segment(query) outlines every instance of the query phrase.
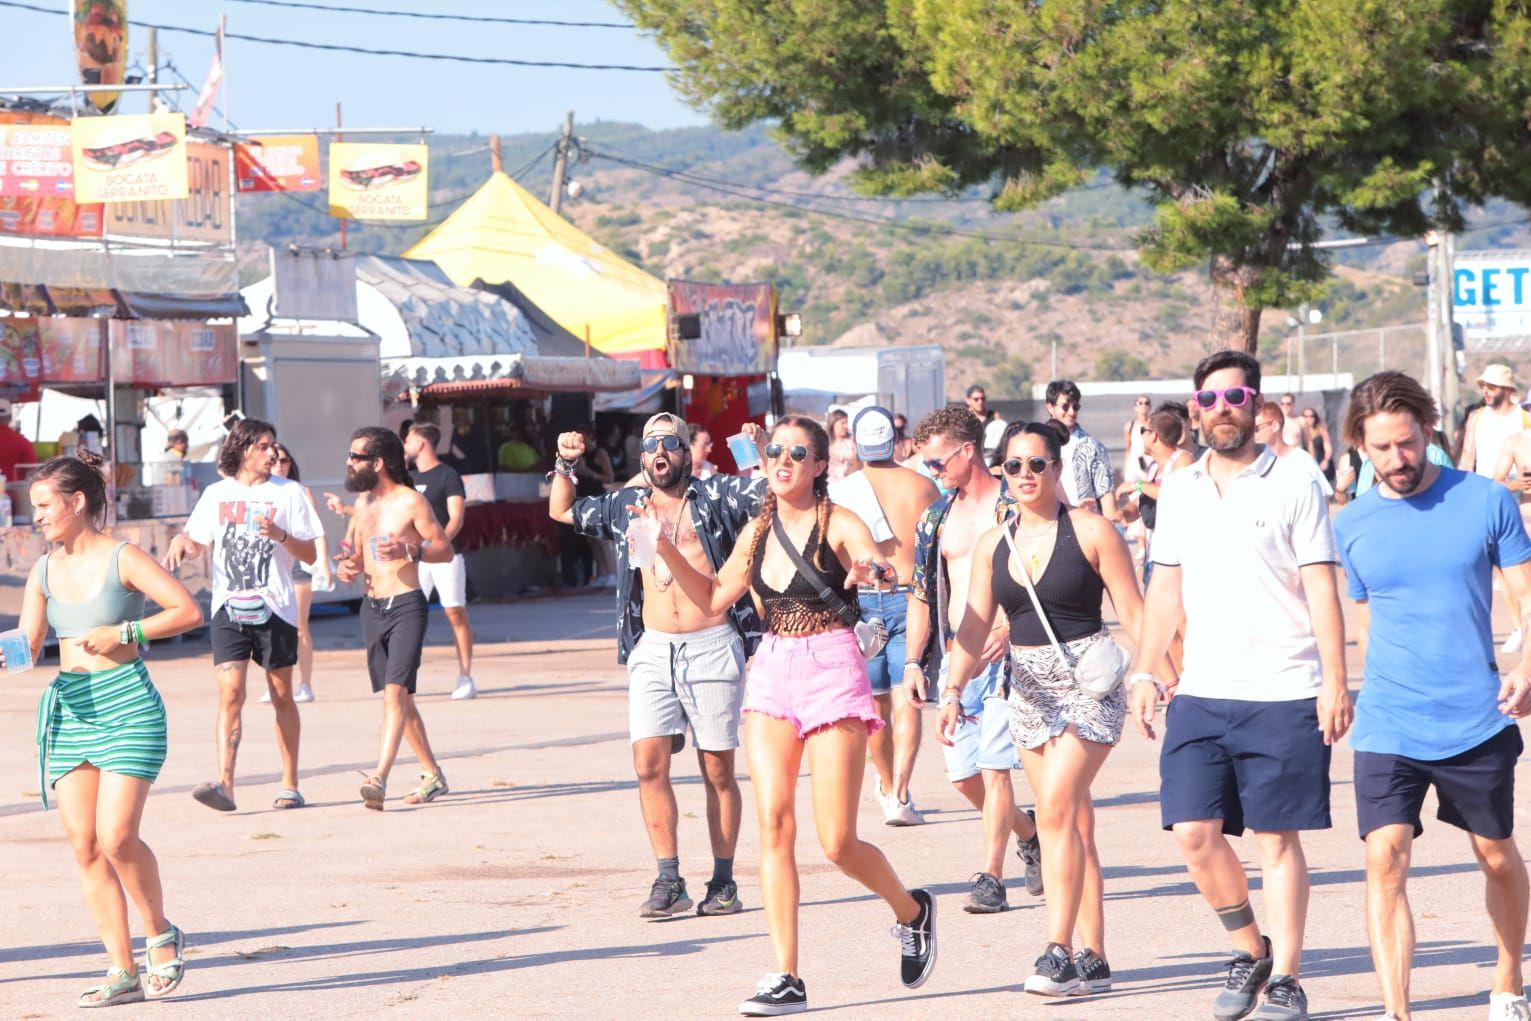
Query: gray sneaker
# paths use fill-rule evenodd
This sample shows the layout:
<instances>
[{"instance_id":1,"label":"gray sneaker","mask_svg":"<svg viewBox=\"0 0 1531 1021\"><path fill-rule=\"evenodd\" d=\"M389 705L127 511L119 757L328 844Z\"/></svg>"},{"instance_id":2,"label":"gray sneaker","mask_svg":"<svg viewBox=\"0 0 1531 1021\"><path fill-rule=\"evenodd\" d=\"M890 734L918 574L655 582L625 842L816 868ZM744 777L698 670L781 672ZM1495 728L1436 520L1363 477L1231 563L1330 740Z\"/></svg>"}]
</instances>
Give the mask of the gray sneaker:
<instances>
[{"instance_id":1,"label":"gray sneaker","mask_svg":"<svg viewBox=\"0 0 1531 1021\"><path fill-rule=\"evenodd\" d=\"M1025 884L1028 894L1034 897L1043 896L1044 888L1041 867L1042 860L1038 833L1034 833L1033 837L1026 841L1018 841L1017 854L1025 867ZM1026 814L1035 822L1034 811L1027 809Z\"/></svg>"},{"instance_id":2,"label":"gray sneaker","mask_svg":"<svg viewBox=\"0 0 1531 1021\"><path fill-rule=\"evenodd\" d=\"M1009 908L1006 891L1000 880L992 874L981 872L972 875L970 895L963 909L968 913L980 914L1004 912Z\"/></svg>"},{"instance_id":3,"label":"gray sneaker","mask_svg":"<svg viewBox=\"0 0 1531 1021\"><path fill-rule=\"evenodd\" d=\"M1271 946L1268 938L1262 936L1265 946L1265 956L1257 960L1246 952L1236 951L1227 966L1228 972L1223 990L1218 993L1212 1013L1216 1021L1239 1021L1249 1015L1257 1005L1259 993L1271 976L1272 963Z\"/></svg>"},{"instance_id":4,"label":"gray sneaker","mask_svg":"<svg viewBox=\"0 0 1531 1021\"><path fill-rule=\"evenodd\" d=\"M1296 978L1284 975L1272 975L1265 989L1265 1002L1251 1016L1251 1021L1308 1021L1307 999Z\"/></svg>"},{"instance_id":5,"label":"gray sneaker","mask_svg":"<svg viewBox=\"0 0 1531 1021\"><path fill-rule=\"evenodd\" d=\"M649 898L640 906L640 918L666 918L690 910L694 904L687 893L684 879L669 880L661 876L654 881Z\"/></svg>"}]
</instances>

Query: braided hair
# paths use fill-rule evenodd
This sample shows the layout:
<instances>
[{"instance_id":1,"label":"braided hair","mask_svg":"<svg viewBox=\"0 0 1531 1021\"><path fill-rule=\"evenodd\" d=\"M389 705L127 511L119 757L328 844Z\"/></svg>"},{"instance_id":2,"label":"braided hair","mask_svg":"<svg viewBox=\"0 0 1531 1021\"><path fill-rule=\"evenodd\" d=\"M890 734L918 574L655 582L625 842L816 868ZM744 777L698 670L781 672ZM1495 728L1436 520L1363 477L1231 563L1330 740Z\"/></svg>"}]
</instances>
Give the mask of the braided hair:
<instances>
[{"instance_id":1,"label":"braided hair","mask_svg":"<svg viewBox=\"0 0 1531 1021\"><path fill-rule=\"evenodd\" d=\"M804 416L790 415L778 420L772 431L772 437L785 428L797 428L807 434L811 451L816 462L828 464L829 437L825 429L818 421ZM817 566L825 568L825 552L828 545L828 528L833 505L829 498L827 473L819 473L814 477L812 485L815 498L820 541L816 554ZM777 496L768 486L749 553L752 564L758 555L765 535L771 530L777 510Z\"/></svg>"}]
</instances>

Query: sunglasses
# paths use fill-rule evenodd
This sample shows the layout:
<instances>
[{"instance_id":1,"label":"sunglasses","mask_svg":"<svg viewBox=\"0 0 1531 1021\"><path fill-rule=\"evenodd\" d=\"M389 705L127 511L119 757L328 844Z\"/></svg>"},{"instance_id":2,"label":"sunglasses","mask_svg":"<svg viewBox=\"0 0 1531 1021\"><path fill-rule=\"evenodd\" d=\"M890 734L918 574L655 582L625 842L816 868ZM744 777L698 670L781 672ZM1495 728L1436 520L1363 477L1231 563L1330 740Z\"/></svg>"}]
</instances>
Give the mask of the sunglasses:
<instances>
[{"instance_id":1,"label":"sunglasses","mask_svg":"<svg viewBox=\"0 0 1531 1021\"><path fill-rule=\"evenodd\" d=\"M293 463L291 458L287 457L279 457L276 463L279 465L290 465Z\"/></svg>"},{"instance_id":2,"label":"sunglasses","mask_svg":"<svg viewBox=\"0 0 1531 1021\"><path fill-rule=\"evenodd\" d=\"M351 462L364 462L376 459L377 455L366 453L360 453L348 451L347 456L347 460Z\"/></svg>"},{"instance_id":3,"label":"sunglasses","mask_svg":"<svg viewBox=\"0 0 1531 1021\"><path fill-rule=\"evenodd\" d=\"M1247 386L1238 386L1220 389L1205 389L1197 391L1192 395L1198 407L1203 410L1210 410L1216 407L1220 399L1229 408L1240 408L1251 402L1259 391Z\"/></svg>"},{"instance_id":4,"label":"sunglasses","mask_svg":"<svg viewBox=\"0 0 1531 1021\"><path fill-rule=\"evenodd\" d=\"M1082 405L1078 402L1062 401L1055 406L1062 412L1072 411L1079 411Z\"/></svg>"},{"instance_id":5,"label":"sunglasses","mask_svg":"<svg viewBox=\"0 0 1531 1021\"><path fill-rule=\"evenodd\" d=\"M770 443L764 448L767 459L774 461L780 459L784 453L788 454L793 461L800 463L806 460L809 455L809 451L805 446L800 444L785 448L780 443Z\"/></svg>"},{"instance_id":6,"label":"sunglasses","mask_svg":"<svg viewBox=\"0 0 1531 1021\"><path fill-rule=\"evenodd\" d=\"M659 450L661 446L666 450L671 452L678 451L682 445L680 438L672 433L646 437L641 440L641 448L644 453L651 454Z\"/></svg>"},{"instance_id":7,"label":"sunglasses","mask_svg":"<svg viewBox=\"0 0 1531 1021\"><path fill-rule=\"evenodd\" d=\"M933 475L938 475L944 472L954 457L956 457L963 452L963 447L959 448L946 456L942 458L934 459L923 459L923 463L927 470Z\"/></svg>"},{"instance_id":8,"label":"sunglasses","mask_svg":"<svg viewBox=\"0 0 1531 1021\"><path fill-rule=\"evenodd\" d=\"M1001 467L1006 474L1013 477L1020 475L1024 465L1032 475L1040 475L1044 473L1049 465L1053 463L1051 459L1040 456L1034 456L1026 458L1011 458L1004 461Z\"/></svg>"}]
</instances>

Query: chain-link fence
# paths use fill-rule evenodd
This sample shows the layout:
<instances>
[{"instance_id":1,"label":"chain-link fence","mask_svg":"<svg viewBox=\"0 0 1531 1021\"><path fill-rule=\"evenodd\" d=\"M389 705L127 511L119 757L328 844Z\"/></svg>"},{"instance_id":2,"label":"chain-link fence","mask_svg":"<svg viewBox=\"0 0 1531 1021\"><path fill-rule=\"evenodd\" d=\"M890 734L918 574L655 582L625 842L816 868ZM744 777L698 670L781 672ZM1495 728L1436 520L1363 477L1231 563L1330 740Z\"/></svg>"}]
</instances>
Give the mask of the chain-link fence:
<instances>
[{"instance_id":1,"label":"chain-link fence","mask_svg":"<svg viewBox=\"0 0 1531 1021\"><path fill-rule=\"evenodd\" d=\"M1427 326L1422 322L1358 330L1311 333L1291 330L1283 337L1266 336L1261 352L1262 370L1268 375L1287 376L1294 391L1340 388L1335 377L1349 375L1355 382L1384 369L1393 369L1423 380L1427 377Z\"/></svg>"}]
</instances>

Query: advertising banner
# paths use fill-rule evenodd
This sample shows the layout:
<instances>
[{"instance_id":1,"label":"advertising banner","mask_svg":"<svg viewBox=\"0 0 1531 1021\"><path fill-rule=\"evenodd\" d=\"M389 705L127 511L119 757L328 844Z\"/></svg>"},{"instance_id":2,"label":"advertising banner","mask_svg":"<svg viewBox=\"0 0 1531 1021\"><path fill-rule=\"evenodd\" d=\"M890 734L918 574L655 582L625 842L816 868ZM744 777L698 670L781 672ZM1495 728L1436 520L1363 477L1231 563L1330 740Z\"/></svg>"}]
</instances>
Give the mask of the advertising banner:
<instances>
[{"instance_id":1,"label":"advertising banner","mask_svg":"<svg viewBox=\"0 0 1531 1021\"><path fill-rule=\"evenodd\" d=\"M185 116L179 113L77 118L71 122L76 195L80 201L112 203L187 198L188 190Z\"/></svg>"},{"instance_id":2,"label":"advertising banner","mask_svg":"<svg viewBox=\"0 0 1531 1021\"><path fill-rule=\"evenodd\" d=\"M213 385L231 383L237 376L237 332L233 323L211 325L194 321L117 320L110 321L114 378L121 382L142 385L167 386Z\"/></svg>"},{"instance_id":3,"label":"advertising banner","mask_svg":"<svg viewBox=\"0 0 1531 1021\"><path fill-rule=\"evenodd\" d=\"M180 200L166 201L117 202L106 206L105 231L108 235L233 245L233 233L229 187L229 148L215 144L195 141L185 145L186 197Z\"/></svg>"},{"instance_id":4,"label":"advertising banner","mask_svg":"<svg viewBox=\"0 0 1531 1021\"><path fill-rule=\"evenodd\" d=\"M742 376L764 374L774 370L776 356L775 319L776 313L774 289L771 284L718 285L671 280L667 282L671 316L696 315L700 322L700 337L688 340L671 338L670 366L677 372L716 376Z\"/></svg>"},{"instance_id":5,"label":"advertising banner","mask_svg":"<svg viewBox=\"0 0 1531 1021\"><path fill-rule=\"evenodd\" d=\"M317 137L310 135L252 137L235 146L237 189L240 193L286 191L318 191L322 182Z\"/></svg>"},{"instance_id":6,"label":"advertising banner","mask_svg":"<svg viewBox=\"0 0 1531 1021\"><path fill-rule=\"evenodd\" d=\"M123 84L128 53L126 0L70 0L76 57L82 83L89 85ZM89 102L103 113L109 113L116 107L120 92L98 92L89 94Z\"/></svg>"},{"instance_id":7,"label":"advertising banner","mask_svg":"<svg viewBox=\"0 0 1531 1021\"><path fill-rule=\"evenodd\" d=\"M1505 347L1505 341L1531 341L1531 250L1483 250L1457 253L1453 270L1453 318L1462 328L1469 348Z\"/></svg>"},{"instance_id":8,"label":"advertising banner","mask_svg":"<svg viewBox=\"0 0 1531 1021\"><path fill-rule=\"evenodd\" d=\"M428 199L427 171L428 147L422 144L337 143L329 148L329 211L332 216L362 220L422 220L427 217Z\"/></svg>"},{"instance_id":9,"label":"advertising banner","mask_svg":"<svg viewBox=\"0 0 1531 1021\"><path fill-rule=\"evenodd\" d=\"M46 124L22 124L0 123L0 196L57 196L72 197L74 192L71 146L71 130L68 123Z\"/></svg>"},{"instance_id":10,"label":"advertising banner","mask_svg":"<svg viewBox=\"0 0 1531 1021\"><path fill-rule=\"evenodd\" d=\"M9 317L0 321L0 394L14 400L20 395L30 395L35 389L40 377L39 328L40 319Z\"/></svg>"},{"instance_id":11,"label":"advertising banner","mask_svg":"<svg viewBox=\"0 0 1531 1021\"><path fill-rule=\"evenodd\" d=\"M42 383L99 382L105 377L101 341L101 320L73 318L49 318L38 321Z\"/></svg>"},{"instance_id":12,"label":"advertising banner","mask_svg":"<svg viewBox=\"0 0 1531 1021\"><path fill-rule=\"evenodd\" d=\"M77 204L71 199L59 197L22 197L0 196L0 234L30 236L71 238L100 237L102 232L102 206L98 204Z\"/></svg>"}]
</instances>

